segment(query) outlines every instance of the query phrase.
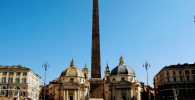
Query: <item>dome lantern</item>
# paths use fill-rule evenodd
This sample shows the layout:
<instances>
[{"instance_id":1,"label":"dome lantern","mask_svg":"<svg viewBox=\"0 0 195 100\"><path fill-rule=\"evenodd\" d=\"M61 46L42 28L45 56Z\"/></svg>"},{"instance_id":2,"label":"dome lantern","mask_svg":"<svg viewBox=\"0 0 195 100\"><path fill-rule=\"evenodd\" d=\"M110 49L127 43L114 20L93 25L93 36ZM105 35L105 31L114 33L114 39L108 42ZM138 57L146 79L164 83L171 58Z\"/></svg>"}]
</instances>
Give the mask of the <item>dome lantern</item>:
<instances>
[{"instance_id":1,"label":"dome lantern","mask_svg":"<svg viewBox=\"0 0 195 100\"><path fill-rule=\"evenodd\" d=\"M124 60L125 59L121 56L119 60L119 65L114 68L111 72L111 76L114 75L119 75L119 74L123 75L127 74L125 75L135 76L135 71L129 66L125 64Z\"/></svg>"},{"instance_id":2,"label":"dome lantern","mask_svg":"<svg viewBox=\"0 0 195 100\"><path fill-rule=\"evenodd\" d=\"M76 67L76 64L73 58L70 65L70 67Z\"/></svg>"},{"instance_id":3,"label":"dome lantern","mask_svg":"<svg viewBox=\"0 0 195 100\"><path fill-rule=\"evenodd\" d=\"M76 64L74 60L72 58L72 60L69 67L62 72L60 76L61 77L83 77L84 79L84 75L83 71L82 71L76 67Z\"/></svg>"},{"instance_id":4,"label":"dome lantern","mask_svg":"<svg viewBox=\"0 0 195 100\"><path fill-rule=\"evenodd\" d=\"M119 60L119 65L123 65L125 62L124 63L124 58L121 56Z\"/></svg>"}]
</instances>

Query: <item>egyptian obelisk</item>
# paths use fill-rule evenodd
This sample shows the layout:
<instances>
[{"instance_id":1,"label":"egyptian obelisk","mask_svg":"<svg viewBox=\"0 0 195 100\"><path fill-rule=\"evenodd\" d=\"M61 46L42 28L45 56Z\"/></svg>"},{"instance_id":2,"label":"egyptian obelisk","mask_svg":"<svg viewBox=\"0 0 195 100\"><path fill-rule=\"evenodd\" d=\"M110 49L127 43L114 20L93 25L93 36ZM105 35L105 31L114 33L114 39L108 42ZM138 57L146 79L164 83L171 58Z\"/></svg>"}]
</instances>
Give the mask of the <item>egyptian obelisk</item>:
<instances>
[{"instance_id":1,"label":"egyptian obelisk","mask_svg":"<svg viewBox=\"0 0 195 100\"><path fill-rule=\"evenodd\" d=\"M100 39L99 22L99 13L98 4L98 0L93 0L93 11L92 32L92 50L91 67L91 71L90 88L90 98L103 98L103 82L101 78L101 73L100 56Z\"/></svg>"}]
</instances>

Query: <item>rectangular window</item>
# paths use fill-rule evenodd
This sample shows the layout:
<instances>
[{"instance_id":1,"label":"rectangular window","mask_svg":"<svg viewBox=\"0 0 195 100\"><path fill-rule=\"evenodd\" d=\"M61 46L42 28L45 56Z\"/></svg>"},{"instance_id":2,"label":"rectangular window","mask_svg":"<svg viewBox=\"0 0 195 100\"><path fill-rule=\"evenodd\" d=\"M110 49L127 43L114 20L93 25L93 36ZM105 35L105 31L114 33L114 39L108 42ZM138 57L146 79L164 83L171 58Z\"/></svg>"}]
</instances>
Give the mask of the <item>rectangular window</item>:
<instances>
[{"instance_id":1,"label":"rectangular window","mask_svg":"<svg viewBox=\"0 0 195 100\"><path fill-rule=\"evenodd\" d=\"M173 75L176 75L175 71L173 71Z\"/></svg>"},{"instance_id":2,"label":"rectangular window","mask_svg":"<svg viewBox=\"0 0 195 100\"><path fill-rule=\"evenodd\" d=\"M27 72L23 72L23 76L27 76Z\"/></svg>"},{"instance_id":3,"label":"rectangular window","mask_svg":"<svg viewBox=\"0 0 195 100\"><path fill-rule=\"evenodd\" d=\"M12 92L10 91L8 91L8 96L12 96Z\"/></svg>"},{"instance_id":4,"label":"rectangular window","mask_svg":"<svg viewBox=\"0 0 195 100\"><path fill-rule=\"evenodd\" d=\"M169 76L168 78L167 76L167 82L171 81L170 80Z\"/></svg>"},{"instance_id":5,"label":"rectangular window","mask_svg":"<svg viewBox=\"0 0 195 100\"><path fill-rule=\"evenodd\" d=\"M8 83L13 83L13 78L12 77L8 79Z\"/></svg>"},{"instance_id":6,"label":"rectangular window","mask_svg":"<svg viewBox=\"0 0 195 100\"><path fill-rule=\"evenodd\" d=\"M195 70L191 70L191 73L194 74L195 74Z\"/></svg>"},{"instance_id":7,"label":"rectangular window","mask_svg":"<svg viewBox=\"0 0 195 100\"><path fill-rule=\"evenodd\" d=\"M17 72L16 75L16 76L20 76L21 72Z\"/></svg>"},{"instance_id":8,"label":"rectangular window","mask_svg":"<svg viewBox=\"0 0 195 100\"><path fill-rule=\"evenodd\" d=\"M1 82L4 83L6 83L6 77L3 77Z\"/></svg>"},{"instance_id":9,"label":"rectangular window","mask_svg":"<svg viewBox=\"0 0 195 100\"><path fill-rule=\"evenodd\" d=\"M3 72L3 76L6 76L7 74L7 72Z\"/></svg>"},{"instance_id":10,"label":"rectangular window","mask_svg":"<svg viewBox=\"0 0 195 100\"><path fill-rule=\"evenodd\" d=\"M183 81L183 79L181 75L180 77L180 81Z\"/></svg>"},{"instance_id":11,"label":"rectangular window","mask_svg":"<svg viewBox=\"0 0 195 100\"><path fill-rule=\"evenodd\" d=\"M167 75L169 75L169 71L167 71Z\"/></svg>"},{"instance_id":12,"label":"rectangular window","mask_svg":"<svg viewBox=\"0 0 195 100\"><path fill-rule=\"evenodd\" d=\"M1 91L0 95L1 94L3 97L5 95L5 91Z\"/></svg>"},{"instance_id":13,"label":"rectangular window","mask_svg":"<svg viewBox=\"0 0 195 100\"><path fill-rule=\"evenodd\" d=\"M20 83L20 79L18 78L16 78L15 83Z\"/></svg>"},{"instance_id":14,"label":"rectangular window","mask_svg":"<svg viewBox=\"0 0 195 100\"><path fill-rule=\"evenodd\" d=\"M17 96L19 92L17 91L15 91L14 95Z\"/></svg>"},{"instance_id":15,"label":"rectangular window","mask_svg":"<svg viewBox=\"0 0 195 100\"><path fill-rule=\"evenodd\" d=\"M176 81L176 77L174 77L174 81Z\"/></svg>"},{"instance_id":16,"label":"rectangular window","mask_svg":"<svg viewBox=\"0 0 195 100\"><path fill-rule=\"evenodd\" d=\"M125 80L124 76L123 78L122 76L121 80Z\"/></svg>"},{"instance_id":17,"label":"rectangular window","mask_svg":"<svg viewBox=\"0 0 195 100\"><path fill-rule=\"evenodd\" d=\"M9 75L9 76L13 76L14 74L14 72L10 72Z\"/></svg>"},{"instance_id":18,"label":"rectangular window","mask_svg":"<svg viewBox=\"0 0 195 100\"><path fill-rule=\"evenodd\" d=\"M185 70L185 74L189 74L189 70Z\"/></svg>"},{"instance_id":19,"label":"rectangular window","mask_svg":"<svg viewBox=\"0 0 195 100\"><path fill-rule=\"evenodd\" d=\"M22 92L22 96L25 97L26 96L26 92Z\"/></svg>"},{"instance_id":20,"label":"rectangular window","mask_svg":"<svg viewBox=\"0 0 195 100\"><path fill-rule=\"evenodd\" d=\"M186 79L186 81L189 81L189 76L187 76Z\"/></svg>"},{"instance_id":21,"label":"rectangular window","mask_svg":"<svg viewBox=\"0 0 195 100\"><path fill-rule=\"evenodd\" d=\"M179 71L180 76L182 73L182 71Z\"/></svg>"},{"instance_id":22,"label":"rectangular window","mask_svg":"<svg viewBox=\"0 0 195 100\"><path fill-rule=\"evenodd\" d=\"M26 83L26 78L23 78L22 81L22 83Z\"/></svg>"}]
</instances>

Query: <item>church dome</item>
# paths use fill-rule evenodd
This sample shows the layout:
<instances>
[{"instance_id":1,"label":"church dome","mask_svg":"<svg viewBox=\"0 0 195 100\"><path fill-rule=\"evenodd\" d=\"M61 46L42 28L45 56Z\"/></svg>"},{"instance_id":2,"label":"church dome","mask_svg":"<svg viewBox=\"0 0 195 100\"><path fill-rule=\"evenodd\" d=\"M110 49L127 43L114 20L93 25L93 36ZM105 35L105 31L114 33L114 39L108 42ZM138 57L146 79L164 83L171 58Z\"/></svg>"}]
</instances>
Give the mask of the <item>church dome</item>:
<instances>
[{"instance_id":1,"label":"church dome","mask_svg":"<svg viewBox=\"0 0 195 100\"><path fill-rule=\"evenodd\" d=\"M121 55L119 65L117 66L111 71L111 75L125 74L132 76L135 76L135 72L132 68L127 65L125 65L123 57Z\"/></svg>"},{"instance_id":2,"label":"church dome","mask_svg":"<svg viewBox=\"0 0 195 100\"><path fill-rule=\"evenodd\" d=\"M84 73L79 69L77 68L74 60L72 59L71 63L69 68L65 69L61 74L60 77L84 77Z\"/></svg>"}]
</instances>

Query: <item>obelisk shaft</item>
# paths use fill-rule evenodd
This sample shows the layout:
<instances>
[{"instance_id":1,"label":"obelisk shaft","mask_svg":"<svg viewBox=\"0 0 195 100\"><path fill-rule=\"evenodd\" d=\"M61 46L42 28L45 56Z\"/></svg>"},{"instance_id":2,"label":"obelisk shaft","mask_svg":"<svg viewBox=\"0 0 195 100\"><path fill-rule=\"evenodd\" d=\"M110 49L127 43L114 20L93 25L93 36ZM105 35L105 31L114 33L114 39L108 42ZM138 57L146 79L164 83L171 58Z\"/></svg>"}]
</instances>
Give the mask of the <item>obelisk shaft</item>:
<instances>
[{"instance_id":1,"label":"obelisk shaft","mask_svg":"<svg viewBox=\"0 0 195 100\"><path fill-rule=\"evenodd\" d=\"M92 57L91 61L92 59L91 64L91 78L101 78L101 72L100 57L100 39L99 24L99 15L98 4L98 0L93 0L93 15L92 30Z\"/></svg>"},{"instance_id":2,"label":"obelisk shaft","mask_svg":"<svg viewBox=\"0 0 195 100\"><path fill-rule=\"evenodd\" d=\"M89 97L92 98L96 98L94 99L101 98L102 100L103 96L103 82L101 78L101 74L100 57L100 40L99 23L99 17L98 4L98 0L93 0L93 13L92 30L92 50L91 67L91 71L90 88L90 92Z\"/></svg>"}]
</instances>

